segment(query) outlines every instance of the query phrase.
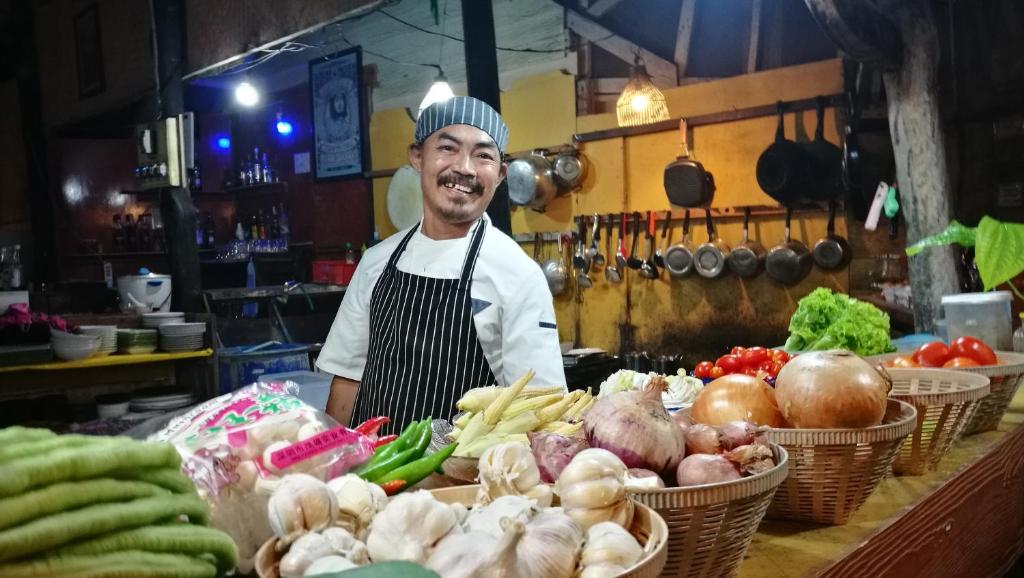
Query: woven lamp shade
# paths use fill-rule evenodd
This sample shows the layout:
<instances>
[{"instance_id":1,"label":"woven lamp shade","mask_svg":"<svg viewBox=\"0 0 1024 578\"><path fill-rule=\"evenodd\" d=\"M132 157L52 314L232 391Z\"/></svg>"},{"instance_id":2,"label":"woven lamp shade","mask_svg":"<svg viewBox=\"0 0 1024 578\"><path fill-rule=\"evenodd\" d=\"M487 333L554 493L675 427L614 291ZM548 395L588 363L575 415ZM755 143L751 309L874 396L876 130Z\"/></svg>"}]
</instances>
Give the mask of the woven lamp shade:
<instances>
[{"instance_id":1,"label":"woven lamp shade","mask_svg":"<svg viewBox=\"0 0 1024 578\"><path fill-rule=\"evenodd\" d=\"M643 65L633 66L631 77L617 101L616 109L618 125L622 127L644 125L670 119L664 94L652 83L651 78Z\"/></svg>"}]
</instances>

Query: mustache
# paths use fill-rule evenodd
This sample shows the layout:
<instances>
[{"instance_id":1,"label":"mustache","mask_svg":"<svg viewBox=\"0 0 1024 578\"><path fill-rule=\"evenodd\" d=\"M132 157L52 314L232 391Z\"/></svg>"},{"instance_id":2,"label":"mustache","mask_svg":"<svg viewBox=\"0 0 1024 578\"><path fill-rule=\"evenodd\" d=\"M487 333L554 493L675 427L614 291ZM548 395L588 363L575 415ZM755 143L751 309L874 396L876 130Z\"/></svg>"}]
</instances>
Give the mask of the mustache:
<instances>
[{"instance_id":1,"label":"mustache","mask_svg":"<svg viewBox=\"0 0 1024 578\"><path fill-rule=\"evenodd\" d=\"M438 186L444 186L450 184L457 185L468 188L475 194L482 194L484 191L483 185L476 179L472 177L458 175L453 173L440 174L437 180Z\"/></svg>"}]
</instances>

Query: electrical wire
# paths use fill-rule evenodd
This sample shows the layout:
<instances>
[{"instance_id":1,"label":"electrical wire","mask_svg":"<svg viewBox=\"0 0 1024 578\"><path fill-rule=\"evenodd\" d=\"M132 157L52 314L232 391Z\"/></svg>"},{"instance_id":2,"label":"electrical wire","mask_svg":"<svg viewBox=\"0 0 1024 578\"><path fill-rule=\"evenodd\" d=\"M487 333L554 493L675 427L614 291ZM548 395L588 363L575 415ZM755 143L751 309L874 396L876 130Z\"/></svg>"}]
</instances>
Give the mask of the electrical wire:
<instances>
[{"instance_id":1,"label":"electrical wire","mask_svg":"<svg viewBox=\"0 0 1024 578\"><path fill-rule=\"evenodd\" d=\"M442 32L437 32L426 29L397 17L387 12L380 8L375 11L396 21L406 26L427 34L441 36L461 43L465 43L464 39ZM561 53L565 53L565 48L557 49L541 49L519 48L512 48L496 46L496 50L508 52L537 53L544 54Z\"/></svg>"}]
</instances>

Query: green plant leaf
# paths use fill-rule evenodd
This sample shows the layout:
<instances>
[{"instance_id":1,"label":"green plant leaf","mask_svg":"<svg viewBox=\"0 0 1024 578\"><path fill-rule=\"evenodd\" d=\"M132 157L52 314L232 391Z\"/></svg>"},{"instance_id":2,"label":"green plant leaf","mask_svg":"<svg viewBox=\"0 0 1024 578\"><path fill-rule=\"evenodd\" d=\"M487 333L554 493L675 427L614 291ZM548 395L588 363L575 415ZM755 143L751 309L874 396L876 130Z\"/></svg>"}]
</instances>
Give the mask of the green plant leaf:
<instances>
[{"instance_id":1,"label":"green plant leaf","mask_svg":"<svg viewBox=\"0 0 1024 578\"><path fill-rule=\"evenodd\" d=\"M979 224L977 231L975 259L985 290L989 290L1015 277L1024 270L1024 224L1001 222L985 215Z\"/></svg>"},{"instance_id":2,"label":"green plant leaf","mask_svg":"<svg viewBox=\"0 0 1024 578\"><path fill-rule=\"evenodd\" d=\"M932 246L940 246L952 244L958 244L965 247L974 246L976 242L977 232L976 228L967 227L954 220L948 226L943 232L921 239L912 245L907 247L905 251L908 256L913 256L921 252L924 248Z\"/></svg>"}]
</instances>

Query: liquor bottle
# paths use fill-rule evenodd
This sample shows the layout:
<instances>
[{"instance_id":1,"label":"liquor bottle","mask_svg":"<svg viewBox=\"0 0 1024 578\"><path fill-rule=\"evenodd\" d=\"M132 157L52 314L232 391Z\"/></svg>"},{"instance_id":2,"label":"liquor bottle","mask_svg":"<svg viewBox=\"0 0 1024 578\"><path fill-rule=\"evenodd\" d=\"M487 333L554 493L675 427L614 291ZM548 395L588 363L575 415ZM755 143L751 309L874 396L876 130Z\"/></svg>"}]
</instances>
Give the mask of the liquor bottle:
<instances>
[{"instance_id":1,"label":"liquor bottle","mask_svg":"<svg viewBox=\"0 0 1024 578\"><path fill-rule=\"evenodd\" d=\"M281 202L278 214L278 229L280 238L284 240L285 244L289 242L290 232L289 223L284 204Z\"/></svg>"},{"instance_id":2,"label":"liquor bottle","mask_svg":"<svg viewBox=\"0 0 1024 578\"><path fill-rule=\"evenodd\" d=\"M17 290L22 288L24 282L22 269L21 254L21 244L17 244L13 246L9 267L10 289Z\"/></svg>"},{"instance_id":3,"label":"liquor bottle","mask_svg":"<svg viewBox=\"0 0 1024 578\"><path fill-rule=\"evenodd\" d=\"M205 226L206 244L208 248L215 248L216 244L214 223L212 214L210 211L206 211L205 216Z\"/></svg>"},{"instance_id":4,"label":"liquor bottle","mask_svg":"<svg viewBox=\"0 0 1024 578\"><path fill-rule=\"evenodd\" d=\"M240 241L245 241L246 237L245 231L240 220L236 220L235 234L235 238Z\"/></svg>"},{"instance_id":5,"label":"liquor bottle","mask_svg":"<svg viewBox=\"0 0 1024 578\"><path fill-rule=\"evenodd\" d=\"M125 233L122 225L120 213L113 215L113 225L112 248L112 252L125 252Z\"/></svg>"},{"instance_id":6,"label":"liquor bottle","mask_svg":"<svg viewBox=\"0 0 1024 578\"><path fill-rule=\"evenodd\" d=\"M254 177L253 184L263 183L264 182L263 168L258 147L254 147L253 152L253 173Z\"/></svg>"},{"instance_id":7,"label":"liquor bottle","mask_svg":"<svg viewBox=\"0 0 1024 578\"><path fill-rule=\"evenodd\" d=\"M271 239L277 239L280 237L279 222L279 218L276 204L271 206L271 212L270 223L269 227L268 234Z\"/></svg>"},{"instance_id":8,"label":"liquor bottle","mask_svg":"<svg viewBox=\"0 0 1024 578\"><path fill-rule=\"evenodd\" d=\"M195 241L197 249L204 248L205 244L205 232L204 234L201 218L199 213L197 212L195 216L194 227L194 233Z\"/></svg>"},{"instance_id":9,"label":"liquor bottle","mask_svg":"<svg viewBox=\"0 0 1024 578\"><path fill-rule=\"evenodd\" d=\"M259 238L258 225L257 220L255 215L252 215L250 218L249 236L250 240L255 240Z\"/></svg>"},{"instance_id":10,"label":"liquor bottle","mask_svg":"<svg viewBox=\"0 0 1024 578\"><path fill-rule=\"evenodd\" d=\"M248 175L246 167L246 162L243 158L239 163L238 177L235 186L239 187L244 186L247 182Z\"/></svg>"},{"instance_id":11,"label":"liquor bottle","mask_svg":"<svg viewBox=\"0 0 1024 578\"><path fill-rule=\"evenodd\" d=\"M138 223L138 243L140 251L151 251L155 248L153 246L152 223L152 218L149 213L145 213L140 215Z\"/></svg>"},{"instance_id":12,"label":"liquor bottle","mask_svg":"<svg viewBox=\"0 0 1024 578\"><path fill-rule=\"evenodd\" d=\"M264 151L262 155L262 166L264 182L269 183L276 182L277 178L276 171L274 171L269 160L266 152Z\"/></svg>"},{"instance_id":13,"label":"liquor bottle","mask_svg":"<svg viewBox=\"0 0 1024 578\"><path fill-rule=\"evenodd\" d=\"M245 185L251 185L255 183L254 176L254 165L251 157L248 157L246 161L245 178Z\"/></svg>"},{"instance_id":14,"label":"liquor bottle","mask_svg":"<svg viewBox=\"0 0 1024 578\"><path fill-rule=\"evenodd\" d=\"M259 239L267 239L266 225L266 221L262 209L258 212L258 225Z\"/></svg>"},{"instance_id":15,"label":"liquor bottle","mask_svg":"<svg viewBox=\"0 0 1024 578\"><path fill-rule=\"evenodd\" d=\"M123 226L125 237L125 250L128 252L134 252L138 251L137 229L132 214L126 214Z\"/></svg>"}]
</instances>

